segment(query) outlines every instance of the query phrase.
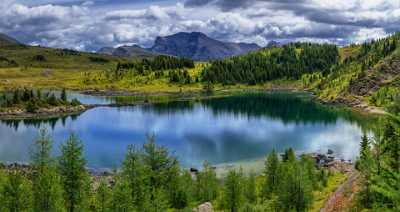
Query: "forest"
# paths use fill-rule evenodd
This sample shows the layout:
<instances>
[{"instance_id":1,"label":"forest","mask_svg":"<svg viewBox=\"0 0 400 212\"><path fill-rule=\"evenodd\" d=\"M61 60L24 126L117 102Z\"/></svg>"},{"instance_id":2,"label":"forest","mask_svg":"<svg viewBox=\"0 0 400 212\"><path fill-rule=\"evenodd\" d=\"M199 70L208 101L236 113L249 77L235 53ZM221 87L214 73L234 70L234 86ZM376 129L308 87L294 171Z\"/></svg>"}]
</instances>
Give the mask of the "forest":
<instances>
[{"instance_id":1,"label":"forest","mask_svg":"<svg viewBox=\"0 0 400 212\"><path fill-rule=\"evenodd\" d=\"M269 154L265 162L265 168L262 175L257 175L253 173L244 173L239 169L232 169L224 178L217 178L215 169L206 162L200 172L192 173L180 166L178 160L163 147L157 145L153 136L148 137L148 141L140 148L133 146L128 146L125 158L121 165L120 169L114 171L111 176L101 177L91 176L87 170L83 143L73 133L61 146L61 154L56 157L52 156L52 139L46 129L41 129L35 143L31 156L31 162L29 170L8 169L0 170L0 211L190 211L199 204L211 201L217 210L232 211L306 211L313 204L313 191L320 190L326 187L328 180L332 174L325 169L316 168L314 160L307 156L296 157L292 149L288 149L281 155L274 151Z\"/></svg>"},{"instance_id":2,"label":"forest","mask_svg":"<svg viewBox=\"0 0 400 212\"><path fill-rule=\"evenodd\" d=\"M358 196L358 205L355 205L360 209L368 209L372 211L400 211L400 125L400 115L399 104L395 104L398 106L391 108L391 115L379 125L380 127L376 128L372 136L364 135L360 144L361 147L359 159L356 164L356 168L361 172L361 183L362 187L359 195Z\"/></svg>"},{"instance_id":3,"label":"forest","mask_svg":"<svg viewBox=\"0 0 400 212\"><path fill-rule=\"evenodd\" d=\"M229 84L243 83L244 84L257 84L272 80L285 78L286 79L299 79L304 74L309 73L320 72L325 73L329 72L332 65L336 64L339 59L338 49L335 45L306 43L291 43L279 48L269 48L258 52L254 52L247 55L229 58L229 59L213 61L210 66L206 67L203 71L202 76L202 80L206 82Z\"/></svg>"}]
</instances>

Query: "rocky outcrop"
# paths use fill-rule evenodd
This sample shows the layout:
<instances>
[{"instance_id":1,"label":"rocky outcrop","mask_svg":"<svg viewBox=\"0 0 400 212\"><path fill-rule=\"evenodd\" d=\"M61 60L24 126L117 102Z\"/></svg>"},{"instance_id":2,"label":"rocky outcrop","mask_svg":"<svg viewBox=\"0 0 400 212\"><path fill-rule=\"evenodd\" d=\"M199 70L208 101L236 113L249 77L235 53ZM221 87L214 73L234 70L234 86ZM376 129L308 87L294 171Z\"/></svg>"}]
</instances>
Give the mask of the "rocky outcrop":
<instances>
[{"instance_id":1,"label":"rocky outcrop","mask_svg":"<svg viewBox=\"0 0 400 212\"><path fill-rule=\"evenodd\" d=\"M349 93L359 96L363 96L370 95L384 85L389 84L398 78L400 74L400 56L393 56L386 59L381 63L367 71L357 79L352 81L349 88Z\"/></svg>"},{"instance_id":2,"label":"rocky outcrop","mask_svg":"<svg viewBox=\"0 0 400 212\"><path fill-rule=\"evenodd\" d=\"M207 203L204 203L198 206L197 208L193 209L193 212L212 212L214 211L213 208L212 204L209 202L205 202Z\"/></svg>"}]
</instances>

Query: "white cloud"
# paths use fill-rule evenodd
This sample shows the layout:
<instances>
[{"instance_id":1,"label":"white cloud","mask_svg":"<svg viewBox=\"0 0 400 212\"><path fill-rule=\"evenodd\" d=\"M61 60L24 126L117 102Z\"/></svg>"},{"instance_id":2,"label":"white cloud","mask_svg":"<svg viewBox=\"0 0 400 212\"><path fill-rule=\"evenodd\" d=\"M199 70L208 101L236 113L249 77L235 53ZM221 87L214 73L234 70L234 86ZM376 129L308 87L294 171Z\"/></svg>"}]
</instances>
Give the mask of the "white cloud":
<instances>
[{"instance_id":1,"label":"white cloud","mask_svg":"<svg viewBox=\"0 0 400 212\"><path fill-rule=\"evenodd\" d=\"M380 28L371 28L373 29L365 28L361 28L359 31L354 34L354 38L351 40L355 43L361 43L365 41L374 40L388 36L388 32L387 34L384 29Z\"/></svg>"},{"instance_id":2,"label":"white cloud","mask_svg":"<svg viewBox=\"0 0 400 212\"><path fill-rule=\"evenodd\" d=\"M126 43L136 43L147 46L151 45L156 36L162 36L184 31L201 31L215 38L227 41L244 42L256 42L261 45L267 44L269 40L288 41L307 41L344 43L353 42L360 42L374 38L381 37L400 29L400 6L398 1L392 0L382 0L368 1L350 0L346 1L340 0L323 1L311 0L296 1L254 0L252 6L239 1L235 4L229 4L221 2L227 0L213 0L214 4L203 7L185 7L182 3L177 3L160 6L155 4L142 9L133 9L129 7L121 9L96 10L97 1L81 1L73 5L51 5L28 6L8 0L3 0L0 4L0 8L7 8L0 16L0 31L9 34L26 43L32 43L55 47L62 47L91 50L95 50L103 46L114 46ZM217 8L223 6L228 6L223 12Z\"/></svg>"}]
</instances>

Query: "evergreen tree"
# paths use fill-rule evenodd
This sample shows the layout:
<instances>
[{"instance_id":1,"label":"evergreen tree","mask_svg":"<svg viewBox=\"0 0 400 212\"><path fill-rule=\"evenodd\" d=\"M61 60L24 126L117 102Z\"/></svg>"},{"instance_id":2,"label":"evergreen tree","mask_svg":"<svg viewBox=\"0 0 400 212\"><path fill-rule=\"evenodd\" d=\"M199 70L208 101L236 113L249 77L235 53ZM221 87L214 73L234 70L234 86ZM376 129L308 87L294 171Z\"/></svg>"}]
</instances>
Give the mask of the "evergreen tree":
<instances>
[{"instance_id":1,"label":"evergreen tree","mask_svg":"<svg viewBox=\"0 0 400 212\"><path fill-rule=\"evenodd\" d=\"M20 173L13 171L8 174L8 178L4 186L0 196L2 196L2 206L5 212L25 212L30 210L32 206L32 199L31 186L30 182L25 179Z\"/></svg>"},{"instance_id":2,"label":"evergreen tree","mask_svg":"<svg viewBox=\"0 0 400 212\"><path fill-rule=\"evenodd\" d=\"M208 163L209 162L205 162L203 166L203 170L202 171L198 173L196 183L196 199L200 202L208 202L213 200L217 197L218 189L218 182L215 171Z\"/></svg>"},{"instance_id":3,"label":"evergreen tree","mask_svg":"<svg viewBox=\"0 0 400 212\"><path fill-rule=\"evenodd\" d=\"M58 169L59 173L61 177L61 182L63 189L63 194L66 208L68 212L81 211L88 209L88 204L90 189L89 176L85 168L86 164L86 161L83 156L83 145L74 134L71 134L69 138L61 147L61 156L59 160Z\"/></svg>"},{"instance_id":4,"label":"evergreen tree","mask_svg":"<svg viewBox=\"0 0 400 212\"><path fill-rule=\"evenodd\" d=\"M306 172L302 169L303 167L299 165L299 161L291 161L289 160L283 164L283 177L279 192L278 194L281 205L285 211L306 211L312 202L312 186L308 176Z\"/></svg>"},{"instance_id":5,"label":"evergreen tree","mask_svg":"<svg viewBox=\"0 0 400 212\"><path fill-rule=\"evenodd\" d=\"M243 175L241 169L240 171L230 170L227 175L224 182L223 203L225 204L223 204L227 210L233 212L237 212L244 202L244 192Z\"/></svg>"},{"instance_id":6,"label":"evergreen tree","mask_svg":"<svg viewBox=\"0 0 400 212\"><path fill-rule=\"evenodd\" d=\"M251 204L255 204L257 200L256 185L256 176L254 172L251 172L247 178L246 176L244 187L245 195L247 202L249 202Z\"/></svg>"},{"instance_id":7,"label":"evergreen tree","mask_svg":"<svg viewBox=\"0 0 400 212\"><path fill-rule=\"evenodd\" d=\"M133 199L132 201L131 195L132 191L131 191L127 181L119 179L117 179L115 185L113 189L111 202L110 205L110 211L127 212L135 211L135 209L133 205L132 206Z\"/></svg>"},{"instance_id":8,"label":"evergreen tree","mask_svg":"<svg viewBox=\"0 0 400 212\"><path fill-rule=\"evenodd\" d=\"M280 181L280 163L278 157L278 156L275 150L271 150L273 151L268 155L265 165L265 170L264 172L266 177L262 189L264 198L268 198L271 194L277 193L279 185Z\"/></svg>"},{"instance_id":9,"label":"evergreen tree","mask_svg":"<svg viewBox=\"0 0 400 212\"><path fill-rule=\"evenodd\" d=\"M100 182L99 186L96 191L95 201L96 211L99 212L105 212L110 211L111 201L112 195L111 190L108 185L106 181L104 179Z\"/></svg>"},{"instance_id":10,"label":"evergreen tree","mask_svg":"<svg viewBox=\"0 0 400 212\"><path fill-rule=\"evenodd\" d=\"M163 192L167 192L170 194L176 191L172 189L177 176L179 175L179 165L175 157L170 156L167 150L163 147L156 147L155 140L154 136L148 137L148 142L143 145L143 161L146 168L146 176L148 177L150 189L152 190L151 195L156 194L162 196L166 196L159 193ZM155 201L155 196L150 196L150 201Z\"/></svg>"},{"instance_id":11,"label":"evergreen tree","mask_svg":"<svg viewBox=\"0 0 400 212\"><path fill-rule=\"evenodd\" d=\"M50 212L63 211L62 191L60 184L60 178L57 173L54 161L50 154L52 147L52 141L45 129L41 129L38 137L35 143L35 148L32 155L32 167L34 171L32 179L33 185L34 206L34 210L37 211Z\"/></svg>"},{"instance_id":12,"label":"evergreen tree","mask_svg":"<svg viewBox=\"0 0 400 212\"><path fill-rule=\"evenodd\" d=\"M61 93L61 97L60 97L63 102L67 102L67 94L65 89L63 89Z\"/></svg>"},{"instance_id":13,"label":"evergreen tree","mask_svg":"<svg viewBox=\"0 0 400 212\"><path fill-rule=\"evenodd\" d=\"M295 154L292 148L288 148L290 149L286 149L282 157L282 161L285 162L293 162L297 159L296 158Z\"/></svg>"},{"instance_id":14,"label":"evergreen tree","mask_svg":"<svg viewBox=\"0 0 400 212\"><path fill-rule=\"evenodd\" d=\"M123 163L122 174L122 180L124 180L129 188L132 207L136 207L139 211L143 206L142 204L145 200L145 194L150 190L148 187L149 184L147 175L148 171L144 165L141 157L141 153L134 148L134 146L130 145L127 152L125 159Z\"/></svg>"}]
</instances>

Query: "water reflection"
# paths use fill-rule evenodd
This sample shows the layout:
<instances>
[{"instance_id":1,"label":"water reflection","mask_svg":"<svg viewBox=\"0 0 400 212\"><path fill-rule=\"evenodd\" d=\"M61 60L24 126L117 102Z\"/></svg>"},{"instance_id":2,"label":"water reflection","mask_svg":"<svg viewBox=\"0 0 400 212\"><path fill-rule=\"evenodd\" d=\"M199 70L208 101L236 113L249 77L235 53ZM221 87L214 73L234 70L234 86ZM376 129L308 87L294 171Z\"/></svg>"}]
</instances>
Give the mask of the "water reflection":
<instances>
[{"instance_id":1,"label":"water reflection","mask_svg":"<svg viewBox=\"0 0 400 212\"><path fill-rule=\"evenodd\" d=\"M274 148L282 152L285 148L292 147L298 151L309 152L333 150L347 159L354 159L358 151L358 144L363 130L367 130L370 123L367 118L341 109L334 109L314 103L308 97L282 93L273 94L251 94L197 101L181 101L142 106L115 108L102 107L93 109L78 116L66 117L44 120L0 121L0 161L28 161L30 147L39 127L44 126L50 128L55 140L55 147L59 146L61 141L65 140L70 132L76 132L85 143L85 154L91 167L106 167L111 168L119 165L124 156L127 144L142 145L147 133L155 133L158 143L167 147L176 155L184 166L199 166L206 160L214 164L259 158L270 152ZM53 152L58 155L58 147Z\"/></svg>"}]
</instances>

